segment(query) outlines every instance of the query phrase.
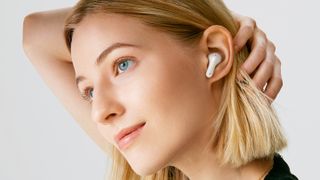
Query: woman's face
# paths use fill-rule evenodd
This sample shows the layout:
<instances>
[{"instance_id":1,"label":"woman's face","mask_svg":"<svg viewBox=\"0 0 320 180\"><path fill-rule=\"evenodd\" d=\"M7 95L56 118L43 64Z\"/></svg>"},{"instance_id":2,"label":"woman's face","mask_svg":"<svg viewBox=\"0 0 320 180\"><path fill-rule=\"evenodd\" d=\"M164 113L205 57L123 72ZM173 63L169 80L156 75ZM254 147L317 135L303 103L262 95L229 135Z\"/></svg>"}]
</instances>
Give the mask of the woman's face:
<instances>
[{"instance_id":1,"label":"woman's face","mask_svg":"<svg viewBox=\"0 0 320 180\"><path fill-rule=\"evenodd\" d=\"M200 148L208 139L208 132L210 132L211 116L216 106L213 102L212 88L205 78L206 65L204 61L207 56L196 47L188 47L165 33L161 32L143 24L139 20L121 15L109 14L88 15L76 28L73 36L72 47L72 58L75 70L77 76L83 76L77 85L82 93L87 87L87 95L91 96L92 118L98 127L101 134L121 152L135 172L141 175L145 175L153 173L168 165L172 165L194 148ZM139 133L129 136L129 141L122 139L123 144L119 147L114 137L123 129L145 122ZM113 46L102 56L99 55L107 48ZM113 67L113 63L119 59L121 62ZM96 63L98 56L101 62Z\"/></svg>"}]
</instances>

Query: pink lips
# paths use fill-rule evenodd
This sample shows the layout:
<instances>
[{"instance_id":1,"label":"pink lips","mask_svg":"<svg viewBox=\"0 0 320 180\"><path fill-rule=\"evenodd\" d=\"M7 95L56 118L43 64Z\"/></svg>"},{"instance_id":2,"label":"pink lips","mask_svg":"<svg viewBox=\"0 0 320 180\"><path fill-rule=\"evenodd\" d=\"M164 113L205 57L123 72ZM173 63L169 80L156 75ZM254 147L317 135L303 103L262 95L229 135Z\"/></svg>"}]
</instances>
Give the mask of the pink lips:
<instances>
[{"instance_id":1,"label":"pink lips","mask_svg":"<svg viewBox=\"0 0 320 180\"><path fill-rule=\"evenodd\" d=\"M128 147L135 138L136 137L139 135L145 124L145 122L143 122L127 128L121 130L114 138L115 142L117 143L119 148L123 150L124 149Z\"/></svg>"}]
</instances>

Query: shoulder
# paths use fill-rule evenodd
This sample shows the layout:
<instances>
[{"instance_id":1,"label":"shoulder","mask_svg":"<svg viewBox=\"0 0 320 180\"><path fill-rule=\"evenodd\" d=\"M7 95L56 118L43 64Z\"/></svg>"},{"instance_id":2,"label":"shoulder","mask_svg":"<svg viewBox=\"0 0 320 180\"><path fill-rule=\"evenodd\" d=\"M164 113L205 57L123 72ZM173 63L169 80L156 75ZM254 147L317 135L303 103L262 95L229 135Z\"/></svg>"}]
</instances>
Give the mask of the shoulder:
<instances>
[{"instance_id":1,"label":"shoulder","mask_svg":"<svg viewBox=\"0 0 320 180\"><path fill-rule=\"evenodd\" d=\"M294 175L291 172L289 167L280 154L275 154L274 158L274 162L273 167L270 171L265 178L265 180L298 180L298 178Z\"/></svg>"}]
</instances>

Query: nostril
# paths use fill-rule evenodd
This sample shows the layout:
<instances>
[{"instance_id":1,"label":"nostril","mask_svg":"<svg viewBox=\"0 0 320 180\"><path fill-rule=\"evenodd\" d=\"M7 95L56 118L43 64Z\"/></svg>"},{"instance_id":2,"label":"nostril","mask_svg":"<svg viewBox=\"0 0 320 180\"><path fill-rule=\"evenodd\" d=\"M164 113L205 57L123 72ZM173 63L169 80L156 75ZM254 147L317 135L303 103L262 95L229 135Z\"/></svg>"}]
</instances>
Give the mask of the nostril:
<instances>
[{"instance_id":1,"label":"nostril","mask_svg":"<svg viewBox=\"0 0 320 180\"><path fill-rule=\"evenodd\" d=\"M116 113L113 113L109 114L106 118L106 120L110 120L111 119L115 116L116 116Z\"/></svg>"}]
</instances>

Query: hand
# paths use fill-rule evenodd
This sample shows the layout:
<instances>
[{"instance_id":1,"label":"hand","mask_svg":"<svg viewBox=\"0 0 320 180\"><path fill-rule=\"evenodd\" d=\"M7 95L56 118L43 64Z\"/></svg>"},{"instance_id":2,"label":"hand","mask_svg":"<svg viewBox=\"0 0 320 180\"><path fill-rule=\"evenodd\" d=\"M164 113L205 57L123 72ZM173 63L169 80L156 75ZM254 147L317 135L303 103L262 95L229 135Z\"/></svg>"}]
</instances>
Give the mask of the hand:
<instances>
[{"instance_id":1,"label":"hand","mask_svg":"<svg viewBox=\"0 0 320 180\"><path fill-rule=\"evenodd\" d=\"M276 49L274 44L269 40L264 32L256 26L256 22L251 18L240 15L232 12L233 17L239 26L239 30L234 39L235 52L239 51L243 47L247 44L249 45L251 50L249 55L243 64L241 68L252 77L253 80L257 87L262 91L270 98L274 100L282 88L283 84L281 73L281 63L279 59L275 54Z\"/></svg>"}]
</instances>

